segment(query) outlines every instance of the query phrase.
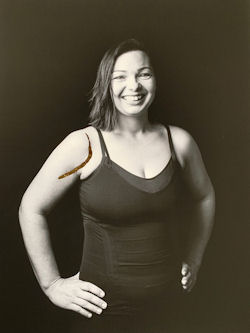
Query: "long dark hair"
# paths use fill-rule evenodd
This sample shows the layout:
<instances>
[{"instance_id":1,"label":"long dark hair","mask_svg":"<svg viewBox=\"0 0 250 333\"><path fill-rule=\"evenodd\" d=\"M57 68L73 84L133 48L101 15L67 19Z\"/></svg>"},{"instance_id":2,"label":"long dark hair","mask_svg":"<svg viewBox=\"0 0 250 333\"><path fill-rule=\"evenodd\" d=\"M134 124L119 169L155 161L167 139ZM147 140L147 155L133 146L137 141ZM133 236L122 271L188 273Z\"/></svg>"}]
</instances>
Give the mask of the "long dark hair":
<instances>
[{"instance_id":1,"label":"long dark hair","mask_svg":"<svg viewBox=\"0 0 250 333\"><path fill-rule=\"evenodd\" d=\"M116 59L121 55L127 52L137 50L142 51L149 55L143 44L135 39L128 39L114 46L107 51L103 57L100 64L98 68L96 81L93 88L91 92L91 96L90 100L91 106L91 111L89 115L89 124L97 128L110 131L110 130L114 129L116 122L117 118L116 114L116 110L112 100L110 92L111 76Z\"/></svg>"}]
</instances>

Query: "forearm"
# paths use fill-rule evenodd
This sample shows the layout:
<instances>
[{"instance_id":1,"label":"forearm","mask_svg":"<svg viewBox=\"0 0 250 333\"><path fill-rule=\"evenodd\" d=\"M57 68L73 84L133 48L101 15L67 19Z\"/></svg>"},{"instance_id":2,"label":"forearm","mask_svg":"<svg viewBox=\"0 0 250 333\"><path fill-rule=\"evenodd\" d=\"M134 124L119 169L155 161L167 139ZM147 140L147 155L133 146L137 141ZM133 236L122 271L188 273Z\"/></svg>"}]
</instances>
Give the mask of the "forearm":
<instances>
[{"instance_id":1,"label":"forearm","mask_svg":"<svg viewBox=\"0 0 250 333\"><path fill-rule=\"evenodd\" d=\"M201 263L208 241L210 237L214 221L215 204L215 200L214 191L212 190L210 194L201 200L195 203L194 208L194 212L193 217L190 228L188 234L187 245L185 251L184 258L184 262L194 264L199 267Z\"/></svg>"},{"instance_id":2,"label":"forearm","mask_svg":"<svg viewBox=\"0 0 250 333\"><path fill-rule=\"evenodd\" d=\"M19 219L24 241L31 263L34 272L41 287L44 292L46 292L47 288L56 280L60 277L60 275L51 244L50 237L46 217L43 215L29 211L29 209L21 205L19 211Z\"/></svg>"}]
</instances>

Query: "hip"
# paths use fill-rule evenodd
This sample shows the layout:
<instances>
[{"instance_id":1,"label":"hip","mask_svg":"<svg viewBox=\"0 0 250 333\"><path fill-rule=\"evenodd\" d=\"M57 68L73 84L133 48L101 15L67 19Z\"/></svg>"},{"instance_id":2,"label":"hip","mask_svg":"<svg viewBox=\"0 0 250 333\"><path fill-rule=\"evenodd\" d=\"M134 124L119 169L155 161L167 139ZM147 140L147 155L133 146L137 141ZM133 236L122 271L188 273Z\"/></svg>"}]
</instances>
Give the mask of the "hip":
<instances>
[{"instance_id":1,"label":"hip","mask_svg":"<svg viewBox=\"0 0 250 333\"><path fill-rule=\"evenodd\" d=\"M136 333L140 332L147 333L166 333L173 332L179 320L179 315L183 294L181 288L177 283L168 285L168 289L163 290L161 295L156 295L153 299L145 294L144 302L132 302L132 300L125 302L116 298L116 303L109 304L106 310L101 315L93 314L92 318L88 319L80 316L74 318L72 322L70 333L78 333L82 332L95 333L103 332L101 333Z\"/></svg>"}]
</instances>

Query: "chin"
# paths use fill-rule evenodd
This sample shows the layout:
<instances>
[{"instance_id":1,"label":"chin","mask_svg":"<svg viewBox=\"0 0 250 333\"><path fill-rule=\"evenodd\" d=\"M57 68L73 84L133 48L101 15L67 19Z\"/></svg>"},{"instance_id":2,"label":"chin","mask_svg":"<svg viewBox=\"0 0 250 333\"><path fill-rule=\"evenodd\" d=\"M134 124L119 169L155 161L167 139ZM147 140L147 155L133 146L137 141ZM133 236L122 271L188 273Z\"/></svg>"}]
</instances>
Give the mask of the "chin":
<instances>
[{"instance_id":1,"label":"chin","mask_svg":"<svg viewBox=\"0 0 250 333\"><path fill-rule=\"evenodd\" d=\"M118 110L119 113L125 116L139 116L143 114L147 111L147 108L142 108L144 109L136 110Z\"/></svg>"},{"instance_id":2,"label":"chin","mask_svg":"<svg viewBox=\"0 0 250 333\"><path fill-rule=\"evenodd\" d=\"M146 105L142 105L138 106L139 105L133 106L134 105L123 107L117 108L118 112L124 115L137 115L144 114L148 109L151 103L147 103Z\"/></svg>"}]
</instances>

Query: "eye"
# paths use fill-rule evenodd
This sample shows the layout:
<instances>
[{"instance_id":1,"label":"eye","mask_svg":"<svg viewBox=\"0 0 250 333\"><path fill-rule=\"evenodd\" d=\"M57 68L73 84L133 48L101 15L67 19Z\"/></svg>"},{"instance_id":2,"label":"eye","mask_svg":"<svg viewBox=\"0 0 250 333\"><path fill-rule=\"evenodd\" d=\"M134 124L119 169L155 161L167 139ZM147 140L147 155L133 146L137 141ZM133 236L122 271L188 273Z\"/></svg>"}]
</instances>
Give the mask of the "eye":
<instances>
[{"instance_id":1,"label":"eye","mask_svg":"<svg viewBox=\"0 0 250 333\"><path fill-rule=\"evenodd\" d=\"M124 75L117 75L113 77L112 80L123 80L127 77Z\"/></svg>"},{"instance_id":2,"label":"eye","mask_svg":"<svg viewBox=\"0 0 250 333\"><path fill-rule=\"evenodd\" d=\"M149 72L143 72L139 74L138 77L144 79L148 79L152 77L152 74Z\"/></svg>"}]
</instances>

